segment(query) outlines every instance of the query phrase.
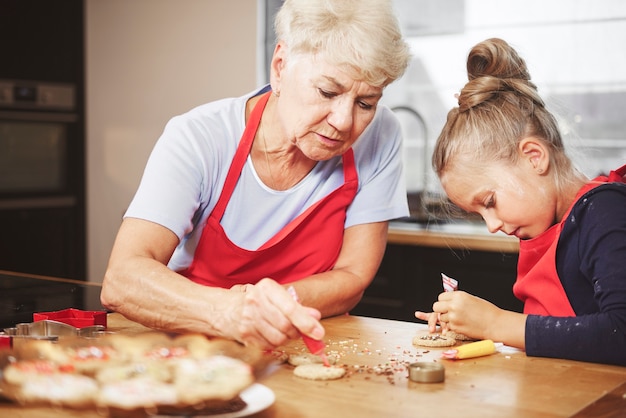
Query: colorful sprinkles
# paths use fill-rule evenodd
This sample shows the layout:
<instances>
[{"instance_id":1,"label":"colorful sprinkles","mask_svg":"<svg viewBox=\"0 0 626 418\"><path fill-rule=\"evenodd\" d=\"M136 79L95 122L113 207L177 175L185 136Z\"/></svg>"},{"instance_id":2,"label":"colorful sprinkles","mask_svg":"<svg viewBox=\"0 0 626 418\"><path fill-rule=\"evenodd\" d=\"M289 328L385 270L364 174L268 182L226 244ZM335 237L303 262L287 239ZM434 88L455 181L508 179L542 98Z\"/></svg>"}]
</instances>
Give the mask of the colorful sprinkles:
<instances>
[{"instance_id":1,"label":"colorful sprinkles","mask_svg":"<svg viewBox=\"0 0 626 418\"><path fill-rule=\"evenodd\" d=\"M330 341L329 339L326 343L326 354L338 359L337 364L343 367L346 371L344 378L363 378L367 380L380 377L385 378L389 384L395 385L398 379L408 379L408 368L409 364L414 363L418 359L424 362L423 356L428 354L431 350L423 350L417 349L413 346L409 349L403 347L398 345L391 350L384 348L375 348L370 341L358 343L353 340L345 340ZM342 361L348 355L362 357L377 357L381 360L374 364L369 360L364 359L362 363L350 363ZM301 346L296 346L295 350L304 352L308 349L303 345Z\"/></svg>"}]
</instances>

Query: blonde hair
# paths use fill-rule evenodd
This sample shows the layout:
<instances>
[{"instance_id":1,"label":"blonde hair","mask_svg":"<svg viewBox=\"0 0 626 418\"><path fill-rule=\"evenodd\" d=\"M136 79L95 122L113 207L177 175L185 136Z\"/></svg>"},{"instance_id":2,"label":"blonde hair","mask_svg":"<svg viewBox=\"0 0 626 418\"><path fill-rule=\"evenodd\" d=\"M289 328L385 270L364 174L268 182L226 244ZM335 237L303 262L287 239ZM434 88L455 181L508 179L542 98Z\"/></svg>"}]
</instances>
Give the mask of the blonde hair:
<instances>
[{"instance_id":1,"label":"blonde hair","mask_svg":"<svg viewBox=\"0 0 626 418\"><path fill-rule=\"evenodd\" d=\"M403 75L408 65L410 57L409 46L403 39L390 0L285 0L275 18L275 29L278 42L282 41L287 45L290 54L312 54L323 53L325 58L332 64L345 67L355 75L355 79L362 80L373 86L384 87Z\"/></svg>"},{"instance_id":2,"label":"blonde hair","mask_svg":"<svg viewBox=\"0 0 626 418\"><path fill-rule=\"evenodd\" d=\"M432 158L432 164L435 172L440 178L445 171L463 164L464 168L478 168L488 161L505 161L516 163L519 157L518 145L521 140L530 136L536 137L548 147L553 174L557 187L562 187L579 174L566 154L556 119L546 108L544 103L531 79L525 62L509 44L500 39L494 38L483 41L473 47L469 54L467 61L468 82L461 91L458 100L459 106L449 111L446 122L435 146Z\"/></svg>"}]
</instances>

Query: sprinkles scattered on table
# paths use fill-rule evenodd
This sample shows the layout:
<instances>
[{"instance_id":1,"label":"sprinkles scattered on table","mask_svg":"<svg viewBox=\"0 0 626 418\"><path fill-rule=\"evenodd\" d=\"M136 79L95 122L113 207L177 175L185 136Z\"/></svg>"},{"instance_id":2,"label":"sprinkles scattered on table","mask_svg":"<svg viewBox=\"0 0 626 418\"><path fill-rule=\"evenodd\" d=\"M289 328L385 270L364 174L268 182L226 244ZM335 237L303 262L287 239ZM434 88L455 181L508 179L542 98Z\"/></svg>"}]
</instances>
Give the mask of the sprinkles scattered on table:
<instances>
[{"instance_id":1,"label":"sprinkles scattered on table","mask_svg":"<svg viewBox=\"0 0 626 418\"><path fill-rule=\"evenodd\" d=\"M430 350L421 350L413 348L408 349L401 346L396 346L390 350L386 348L374 348L372 342L357 343L353 340L342 340L334 341L328 340L326 346L326 352L328 356L338 359L336 365L344 368L346 372L343 378L362 378L369 380L380 376L386 379L389 384L395 385L398 379L408 380L409 365L417 360L423 361L422 357L430 352ZM347 364L342 361L348 354L355 355L359 357L381 357L380 362L374 365L370 364ZM302 346L300 351L306 351L306 347Z\"/></svg>"}]
</instances>

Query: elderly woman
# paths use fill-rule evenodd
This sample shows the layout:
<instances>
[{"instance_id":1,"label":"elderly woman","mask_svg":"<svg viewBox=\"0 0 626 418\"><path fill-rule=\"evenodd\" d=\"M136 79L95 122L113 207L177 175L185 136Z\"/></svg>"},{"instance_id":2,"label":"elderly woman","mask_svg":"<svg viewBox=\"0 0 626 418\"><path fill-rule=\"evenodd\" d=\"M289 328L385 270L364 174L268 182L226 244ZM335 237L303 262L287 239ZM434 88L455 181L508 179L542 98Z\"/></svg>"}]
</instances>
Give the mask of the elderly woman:
<instances>
[{"instance_id":1,"label":"elderly woman","mask_svg":"<svg viewBox=\"0 0 626 418\"><path fill-rule=\"evenodd\" d=\"M101 294L102 305L146 326L171 331L188 331L229 338L266 348L280 345L302 333L318 340L324 335L319 318L347 312L357 304L377 270L386 245L387 220L408 215L400 155L401 139L400 126L389 109L378 105L385 87L404 73L410 59L408 46L402 38L389 0L286 0L276 16L277 43L271 63L270 85L245 95L205 104L171 120L152 152L138 191L126 213L112 251ZM287 289L294 287L302 306Z\"/></svg>"}]
</instances>

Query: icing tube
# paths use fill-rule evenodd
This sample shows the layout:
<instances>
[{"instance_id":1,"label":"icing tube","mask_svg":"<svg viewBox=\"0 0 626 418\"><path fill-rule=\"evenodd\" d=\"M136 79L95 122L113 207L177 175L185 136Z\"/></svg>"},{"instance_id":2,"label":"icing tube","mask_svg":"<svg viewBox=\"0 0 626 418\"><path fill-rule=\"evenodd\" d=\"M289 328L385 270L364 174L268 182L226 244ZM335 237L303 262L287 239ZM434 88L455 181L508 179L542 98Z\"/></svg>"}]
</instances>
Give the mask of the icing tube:
<instances>
[{"instance_id":1,"label":"icing tube","mask_svg":"<svg viewBox=\"0 0 626 418\"><path fill-rule=\"evenodd\" d=\"M492 354L497 351L497 345L491 340L484 340L462 345L454 349L447 350L442 353L442 357L448 359L464 359L478 357Z\"/></svg>"},{"instance_id":2,"label":"icing tube","mask_svg":"<svg viewBox=\"0 0 626 418\"><path fill-rule=\"evenodd\" d=\"M301 334L303 341L311 353L317 355L322 355L325 347L325 345L324 341L320 340L316 340L304 334Z\"/></svg>"},{"instance_id":3,"label":"icing tube","mask_svg":"<svg viewBox=\"0 0 626 418\"><path fill-rule=\"evenodd\" d=\"M448 276L443 273L441 273L441 274L443 285L444 290L448 292L451 291L456 291L458 288L458 281Z\"/></svg>"},{"instance_id":4,"label":"icing tube","mask_svg":"<svg viewBox=\"0 0 626 418\"><path fill-rule=\"evenodd\" d=\"M325 366L330 366L329 361L327 357L324 352L325 344L323 340L317 340L310 337L306 335L301 333L303 341L308 349L312 354L320 356ZM297 295L293 286L289 286L287 290L296 302L299 302L299 299Z\"/></svg>"}]
</instances>

